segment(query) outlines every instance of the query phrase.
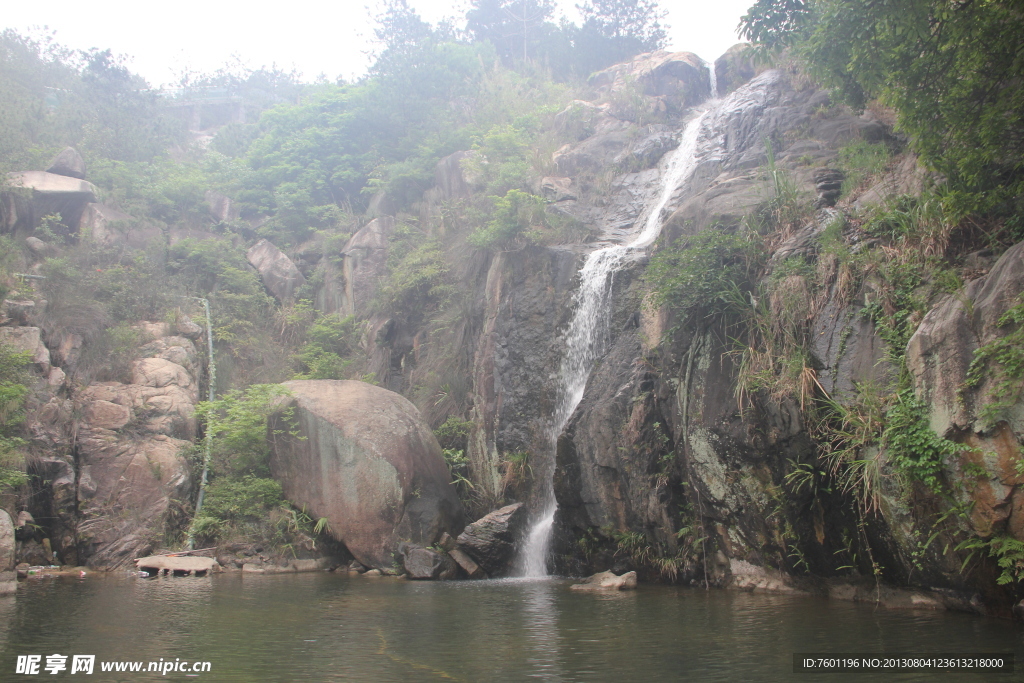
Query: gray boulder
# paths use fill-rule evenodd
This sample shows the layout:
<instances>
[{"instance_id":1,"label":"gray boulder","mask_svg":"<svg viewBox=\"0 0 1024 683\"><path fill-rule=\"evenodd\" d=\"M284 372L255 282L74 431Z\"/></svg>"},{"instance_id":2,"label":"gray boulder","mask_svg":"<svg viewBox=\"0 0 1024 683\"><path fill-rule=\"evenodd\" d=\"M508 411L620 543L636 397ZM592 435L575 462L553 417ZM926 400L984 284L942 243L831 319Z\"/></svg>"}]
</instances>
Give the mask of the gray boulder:
<instances>
[{"instance_id":1,"label":"gray boulder","mask_svg":"<svg viewBox=\"0 0 1024 683\"><path fill-rule=\"evenodd\" d=\"M522 503L515 503L491 512L465 528L456 540L458 549L470 556L489 576L500 576L508 573L516 552L527 530L528 514Z\"/></svg>"},{"instance_id":2,"label":"gray boulder","mask_svg":"<svg viewBox=\"0 0 1024 683\"><path fill-rule=\"evenodd\" d=\"M721 97L735 90L756 76L756 66L754 62L753 53L750 45L746 43L735 44L714 62L716 83L718 95Z\"/></svg>"},{"instance_id":3,"label":"gray boulder","mask_svg":"<svg viewBox=\"0 0 1024 683\"><path fill-rule=\"evenodd\" d=\"M456 563L448 555L432 549L410 544L402 544L399 549L399 555L408 578L415 580L449 580L456 577L458 569Z\"/></svg>"},{"instance_id":4,"label":"gray boulder","mask_svg":"<svg viewBox=\"0 0 1024 683\"><path fill-rule=\"evenodd\" d=\"M463 525L463 512L437 441L413 404L398 394L363 382L330 380L296 380L282 384L291 394L283 399L267 424L271 447L270 465L273 476L281 482L286 497L297 505L304 506L314 518L327 517L333 537L345 544L354 557L367 567L390 568L400 541L428 545L436 542L444 531L453 532Z\"/></svg>"},{"instance_id":5,"label":"gray boulder","mask_svg":"<svg viewBox=\"0 0 1024 683\"><path fill-rule=\"evenodd\" d=\"M72 147L67 147L56 155L45 172L80 179L86 178L86 168L84 160L78 152Z\"/></svg>"},{"instance_id":6,"label":"gray boulder","mask_svg":"<svg viewBox=\"0 0 1024 683\"><path fill-rule=\"evenodd\" d=\"M353 235L343 248L343 273L342 312L347 315L354 314L365 315L386 270L390 238L395 228L395 221L393 217L387 216L374 219Z\"/></svg>"},{"instance_id":7,"label":"gray boulder","mask_svg":"<svg viewBox=\"0 0 1024 683\"><path fill-rule=\"evenodd\" d=\"M305 282L305 278L292 261L272 243L262 239L247 251L247 258L249 262L258 272L263 283L273 296L283 303L294 298L295 293Z\"/></svg>"}]
</instances>

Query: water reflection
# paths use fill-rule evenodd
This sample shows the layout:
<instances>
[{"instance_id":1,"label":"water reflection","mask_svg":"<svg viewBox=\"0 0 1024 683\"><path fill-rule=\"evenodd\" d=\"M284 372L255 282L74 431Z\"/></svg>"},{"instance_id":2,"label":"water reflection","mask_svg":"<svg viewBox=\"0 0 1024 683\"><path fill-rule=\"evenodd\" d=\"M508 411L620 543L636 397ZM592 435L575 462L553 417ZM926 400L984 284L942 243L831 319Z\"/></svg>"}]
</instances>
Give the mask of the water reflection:
<instances>
[{"instance_id":1,"label":"water reflection","mask_svg":"<svg viewBox=\"0 0 1024 683\"><path fill-rule=\"evenodd\" d=\"M0 602L0 623L9 623L0 660L0 680L10 680L17 654L96 654L98 660L209 660L214 670L202 678L213 681L523 681L765 681L792 680L792 652L917 652L1014 651L1024 663L1024 629L1011 623L953 614L875 610L868 606L806 598L643 586L637 592L579 593L558 579L429 583L323 574L282 576L232 576L146 580L109 577L32 581L21 586L17 601ZM907 674L901 677L858 675L858 680L1013 680L1007 676ZM167 680L172 677L142 673L95 680ZM802 674L800 681L834 680Z\"/></svg>"},{"instance_id":2,"label":"water reflection","mask_svg":"<svg viewBox=\"0 0 1024 683\"><path fill-rule=\"evenodd\" d=\"M552 579L512 579L506 581L512 590L518 591L523 604L524 628L528 644L525 660L528 667L527 676L552 681L562 681L560 662L560 637L558 629L558 612L555 606L555 596L556 584Z\"/></svg>"}]
</instances>

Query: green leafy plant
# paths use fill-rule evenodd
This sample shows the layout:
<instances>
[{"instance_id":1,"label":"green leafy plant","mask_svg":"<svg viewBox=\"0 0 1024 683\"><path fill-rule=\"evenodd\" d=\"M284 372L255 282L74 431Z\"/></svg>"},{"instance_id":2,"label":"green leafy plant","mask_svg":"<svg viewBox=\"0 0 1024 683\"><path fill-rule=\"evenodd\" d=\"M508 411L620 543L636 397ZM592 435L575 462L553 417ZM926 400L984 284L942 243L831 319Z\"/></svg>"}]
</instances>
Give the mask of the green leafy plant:
<instances>
[{"instance_id":1,"label":"green leafy plant","mask_svg":"<svg viewBox=\"0 0 1024 683\"><path fill-rule=\"evenodd\" d=\"M212 458L215 472L229 476L266 475L269 452L267 441L267 421L279 398L286 396L288 392L281 385L252 385L243 390L231 390L218 399L199 403L196 408L196 413L204 425L205 429L213 434Z\"/></svg>"},{"instance_id":2,"label":"green leafy plant","mask_svg":"<svg viewBox=\"0 0 1024 683\"><path fill-rule=\"evenodd\" d=\"M858 139L840 148L837 157L838 166L844 171L844 176L841 193L845 196L862 187L867 180L877 176L885 170L891 158L891 153L884 143L879 142L871 143L862 139Z\"/></svg>"},{"instance_id":3,"label":"green leafy plant","mask_svg":"<svg viewBox=\"0 0 1024 683\"><path fill-rule=\"evenodd\" d=\"M542 231L550 226L546 210L546 201L542 198L518 189L511 189L503 196L490 197L494 206L492 219L482 227L473 232L469 237L470 244L479 248L489 248L507 251L514 250L538 241Z\"/></svg>"},{"instance_id":4,"label":"green leafy plant","mask_svg":"<svg viewBox=\"0 0 1024 683\"><path fill-rule=\"evenodd\" d=\"M956 550L969 552L962 566L962 570L966 568L976 553L983 552L996 561L997 566L1002 570L996 582L1001 585L1013 584L1024 580L1024 542L1006 535L998 535L988 539L973 537L962 542L956 546Z\"/></svg>"},{"instance_id":5,"label":"green leafy plant","mask_svg":"<svg viewBox=\"0 0 1024 683\"><path fill-rule=\"evenodd\" d=\"M1018 402L1024 388L1024 295L1017 304L1006 311L997 322L1000 327L1016 326L1009 333L991 340L976 350L967 374L966 387L976 388L989 379L994 380L989 403L982 408L979 417L991 424L998 420L1004 411Z\"/></svg>"}]
</instances>

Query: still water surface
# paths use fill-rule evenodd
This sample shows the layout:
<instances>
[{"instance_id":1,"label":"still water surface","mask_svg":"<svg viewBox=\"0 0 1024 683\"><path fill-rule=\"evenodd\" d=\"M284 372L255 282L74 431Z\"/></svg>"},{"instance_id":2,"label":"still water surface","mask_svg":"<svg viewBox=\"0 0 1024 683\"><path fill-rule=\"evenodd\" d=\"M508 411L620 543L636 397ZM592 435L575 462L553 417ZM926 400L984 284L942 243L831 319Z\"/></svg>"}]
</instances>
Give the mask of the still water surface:
<instances>
[{"instance_id":1,"label":"still water surface","mask_svg":"<svg viewBox=\"0 0 1024 683\"><path fill-rule=\"evenodd\" d=\"M764 595L642 585L636 593L580 594L558 579L428 583L319 573L295 575L136 579L108 576L34 580L21 586L17 599L0 598L0 681L62 680L103 681L198 680L181 673L100 673L23 676L13 674L19 654L95 654L97 661L180 659L212 662L212 671L197 678L208 681L365 681L377 683L413 681L715 681L1020 680L1024 653L1024 626L960 614L894 611L816 598ZM793 652L1016 652L1017 674L793 674Z\"/></svg>"}]
</instances>

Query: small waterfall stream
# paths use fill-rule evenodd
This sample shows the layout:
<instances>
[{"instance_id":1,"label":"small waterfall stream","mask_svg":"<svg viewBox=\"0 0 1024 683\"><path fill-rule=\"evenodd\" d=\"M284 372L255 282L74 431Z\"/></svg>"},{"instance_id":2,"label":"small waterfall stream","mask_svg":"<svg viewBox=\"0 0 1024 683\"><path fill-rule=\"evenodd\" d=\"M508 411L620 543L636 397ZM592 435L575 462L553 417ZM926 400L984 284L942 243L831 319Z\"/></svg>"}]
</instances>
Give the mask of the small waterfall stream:
<instances>
[{"instance_id":1,"label":"small waterfall stream","mask_svg":"<svg viewBox=\"0 0 1024 683\"><path fill-rule=\"evenodd\" d=\"M583 396L588 377L595 361L605 353L610 336L611 298L615 273L644 252L659 236L662 225L662 213L677 189L689 176L702 157L700 141L705 121L714 108L707 108L686 125L678 148L668 154L663 167L660 190L656 200L636 222L644 227L629 244L604 247L589 254L579 274L580 284L576 297L573 317L563 336L565 351L559 372L560 390L557 408L551 420L549 439L552 455L555 450L558 438ZM549 479L545 486L542 513L530 532L519 559L519 575L526 577L547 577L546 562L551 531L557 506L552 483Z\"/></svg>"}]
</instances>

